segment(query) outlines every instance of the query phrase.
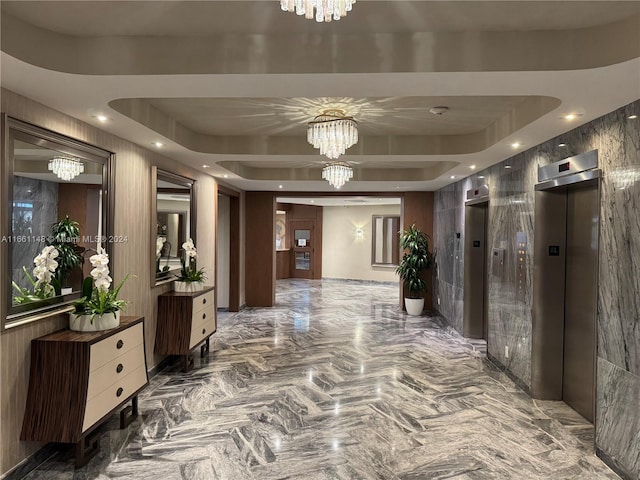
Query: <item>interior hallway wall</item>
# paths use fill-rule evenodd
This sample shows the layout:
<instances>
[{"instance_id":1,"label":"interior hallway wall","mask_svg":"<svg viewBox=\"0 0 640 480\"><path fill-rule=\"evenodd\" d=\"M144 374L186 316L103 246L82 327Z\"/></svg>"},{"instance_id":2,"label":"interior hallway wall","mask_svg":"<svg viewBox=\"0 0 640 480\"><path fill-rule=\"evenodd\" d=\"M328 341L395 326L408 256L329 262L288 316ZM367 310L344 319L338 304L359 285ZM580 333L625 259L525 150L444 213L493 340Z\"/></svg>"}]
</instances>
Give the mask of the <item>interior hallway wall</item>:
<instances>
[{"instance_id":1,"label":"interior hallway wall","mask_svg":"<svg viewBox=\"0 0 640 480\"><path fill-rule=\"evenodd\" d=\"M534 191L538 167L574 155L597 149L603 175L601 189L599 251L598 338L596 419L596 444L600 455L632 478L640 478L640 294L640 154L640 119L628 119L631 114L640 114L640 100L528 150L492 167L437 191L435 195L435 244L437 251L437 272L434 288L435 306L457 331L462 332L464 213L465 192L486 182L490 189L487 245L488 251L504 252L497 261L491 254L488 263L488 280L489 326L488 353L504 366L527 387L531 386L532 279L533 275ZM516 286L516 232L525 233L527 241L525 269L526 295L519 295ZM504 345L510 348L509 359L504 356Z\"/></svg>"},{"instance_id":2,"label":"interior hallway wall","mask_svg":"<svg viewBox=\"0 0 640 480\"><path fill-rule=\"evenodd\" d=\"M400 205L378 205L324 206L323 233L322 271L325 278L354 279L393 282L397 282L398 278L395 272L395 268L375 267L371 265L372 245L372 215L395 215L400 216ZM356 238L355 231L358 227L363 229L363 238Z\"/></svg>"},{"instance_id":3,"label":"interior hallway wall","mask_svg":"<svg viewBox=\"0 0 640 480\"><path fill-rule=\"evenodd\" d=\"M1 89L1 110L16 118L80 140L115 153L115 205L113 235L127 236L127 241L113 244L112 276L116 282L130 272L133 276L123 287L119 297L131 301L125 314L145 316L145 341L149 369L159 363L163 357L154 355L154 346L158 295L171 289L171 284L151 288L150 281L151 270L155 268L151 260L152 241L150 237L151 185L151 168L154 164L159 168L192 178L197 179L197 230L198 266L206 269L212 282L215 269L215 204L217 185L213 178L157 153L146 149L7 90ZM43 445L21 442L19 438L26 400L30 362L30 343L32 339L65 327L69 324L66 314L10 329L0 336L0 380L2 387L0 394L0 472L5 473ZM0 301L7 302L5 292L0 292Z\"/></svg>"},{"instance_id":4,"label":"interior hallway wall","mask_svg":"<svg viewBox=\"0 0 640 480\"><path fill-rule=\"evenodd\" d=\"M216 291L216 304L217 308L229 308L229 286L230 264L230 200L228 196L224 195L218 195L218 215L217 226L218 230L217 237L218 244L217 249L217 268Z\"/></svg>"}]
</instances>

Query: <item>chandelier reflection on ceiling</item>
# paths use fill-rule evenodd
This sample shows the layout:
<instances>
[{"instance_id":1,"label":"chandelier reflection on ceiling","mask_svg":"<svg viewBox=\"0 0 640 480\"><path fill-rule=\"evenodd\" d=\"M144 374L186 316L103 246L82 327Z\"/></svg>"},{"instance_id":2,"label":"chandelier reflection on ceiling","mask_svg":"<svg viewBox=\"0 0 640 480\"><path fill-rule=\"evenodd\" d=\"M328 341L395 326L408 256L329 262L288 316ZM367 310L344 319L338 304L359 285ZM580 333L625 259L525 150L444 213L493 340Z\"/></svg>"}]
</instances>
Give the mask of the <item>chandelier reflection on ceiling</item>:
<instances>
[{"instance_id":1,"label":"chandelier reflection on ceiling","mask_svg":"<svg viewBox=\"0 0 640 480\"><path fill-rule=\"evenodd\" d=\"M322 171L322 179L327 180L329 184L338 189L339 189L353 177L353 170L347 163L341 162L331 162L324 167Z\"/></svg>"},{"instance_id":2,"label":"chandelier reflection on ceiling","mask_svg":"<svg viewBox=\"0 0 640 480\"><path fill-rule=\"evenodd\" d=\"M53 172L60 179L67 181L71 180L84 172L84 164L80 161L74 158L64 157L55 157L50 159L48 165L48 170Z\"/></svg>"},{"instance_id":3,"label":"chandelier reflection on ceiling","mask_svg":"<svg viewBox=\"0 0 640 480\"><path fill-rule=\"evenodd\" d=\"M342 110L334 109L326 110L309 122L307 128L307 138L309 143L320 150L320 154L324 155L331 159L337 159L340 155L344 154L346 150L358 142L357 122L352 117L346 116Z\"/></svg>"},{"instance_id":4,"label":"chandelier reflection on ceiling","mask_svg":"<svg viewBox=\"0 0 640 480\"><path fill-rule=\"evenodd\" d=\"M352 9L352 5L356 3L356 0L280 0L280 4L283 11L294 12L298 15L303 15L308 19L314 19L318 22L329 22L332 20L338 20L346 15Z\"/></svg>"}]
</instances>

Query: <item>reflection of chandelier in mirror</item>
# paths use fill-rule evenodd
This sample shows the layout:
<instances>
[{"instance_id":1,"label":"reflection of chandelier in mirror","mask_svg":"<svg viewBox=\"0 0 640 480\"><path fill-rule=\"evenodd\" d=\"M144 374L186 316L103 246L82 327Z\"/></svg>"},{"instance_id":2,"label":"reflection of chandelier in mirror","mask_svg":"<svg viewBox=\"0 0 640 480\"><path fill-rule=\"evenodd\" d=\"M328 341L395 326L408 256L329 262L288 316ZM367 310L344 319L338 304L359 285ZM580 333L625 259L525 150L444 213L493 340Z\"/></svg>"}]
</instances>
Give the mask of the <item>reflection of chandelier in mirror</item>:
<instances>
[{"instance_id":1,"label":"reflection of chandelier in mirror","mask_svg":"<svg viewBox=\"0 0 640 480\"><path fill-rule=\"evenodd\" d=\"M294 12L298 15L303 15L308 19L314 19L318 22L329 22L332 20L338 20L342 17L346 16L347 12L351 11L352 5L356 3L356 0L280 0L280 4L283 11ZM314 14L314 6L316 10Z\"/></svg>"},{"instance_id":2,"label":"reflection of chandelier in mirror","mask_svg":"<svg viewBox=\"0 0 640 480\"><path fill-rule=\"evenodd\" d=\"M71 180L84 172L84 164L80 161L74 158L64 157L55 157L50 159L48 165L48 170L53 172L60 179L67 181Z\"/></svg>"},{"instance_id":3,"label":"reflection of chandelier in mirror","mask_svg":"<svg viewBox=\"0 0 640 480\"><path fill-rule=\"evenodd\" d=\"M323 112L308 123L307 130L307 136L308 142L316 148L320 148L320 154L324 155L331 159L336 159L341 155L345 153L346 149L356 144L358 140L357 122L351 117L345 116L343 110L332 109Z\"/></svg>"},{"instance_id":4,"label":"reflection of chandelier in mirror","mask_svg":"<svg viewBox=\"0 0 640 480\"><path fill-rule=\"evenodd\" d=\"M328 181L330 185L338 189L340 188L353 177L353 170L347 163L341 162L332 162L325 166L322 171L322 178Z\"/></svg>"}]
</instances>

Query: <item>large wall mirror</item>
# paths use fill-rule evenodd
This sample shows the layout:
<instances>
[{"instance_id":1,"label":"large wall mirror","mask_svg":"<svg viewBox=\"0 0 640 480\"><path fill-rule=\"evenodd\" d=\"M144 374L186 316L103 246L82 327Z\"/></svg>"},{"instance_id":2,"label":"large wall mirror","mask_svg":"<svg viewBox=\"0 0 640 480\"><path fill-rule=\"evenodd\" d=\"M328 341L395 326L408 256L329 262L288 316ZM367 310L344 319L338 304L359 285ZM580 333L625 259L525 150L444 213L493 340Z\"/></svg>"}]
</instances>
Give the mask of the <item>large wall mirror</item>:
<instances>
[{"instance_id":1,"label":"large wall mirror","mask_svg":"<svg viewBox=\"0 0 640 480\"><path fill-rule=\"evenodd\" d=\"M152 171L155 196L153 200L154 209L152 216L155 220L152 230L152 238L155 268L152 277L152 285L156 285L169 282L175 279L181 268L181 259L183 255L182 244L190 237L195 243L195 218L195 181L191 179L155 168Z\"/></svg>"},{"instance_id":2,"label":"large wall mirror","mask_svg":"<svg viewBox=\"0 0 640 480\"><path fill-rule=\"evenodd\" d=\"M372 258L371 262L372 266L381 267L394 267L398 265L400 256L399 240L400 222L400 216L396 215L372 215Z\"/></svg>"},{"instance_id":3,"label":"large wall mirror","mask_svg":"<svg viewBox=\"0 0 640 480\"><path fill-rule=\"evenodd\" d=\"M110 215L113 210L109 202L111 153L98 148L11 118L2 114L2 150L4 159L2 167L2 239L1 250L4 268L2 287L6 298L3 307L4 328L50 314L78 298L83 277L89 274L91 267L88 259L101 246L110 253L111 222ZM56 249L55 266L49 261L51 281L36 269L35 260L50 245Z\"/></svg>"}]
</instances>

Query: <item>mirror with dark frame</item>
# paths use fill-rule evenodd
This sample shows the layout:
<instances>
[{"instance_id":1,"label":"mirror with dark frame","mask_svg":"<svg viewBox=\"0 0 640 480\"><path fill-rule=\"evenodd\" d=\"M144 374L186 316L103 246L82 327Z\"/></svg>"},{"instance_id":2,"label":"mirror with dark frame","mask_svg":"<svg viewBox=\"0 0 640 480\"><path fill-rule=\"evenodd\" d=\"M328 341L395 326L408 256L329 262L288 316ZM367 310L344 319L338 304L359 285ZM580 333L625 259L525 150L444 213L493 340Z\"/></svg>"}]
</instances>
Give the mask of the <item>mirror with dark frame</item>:
<instances>
[{"instance_id":1,"label":"mirror with dark frame","mask_svg":"<svg viewBox=\"0 0 640 480\"><path fill-rule=\"evenodd\" d=\"M101 245L110 253L108 238L110 231L109 215L111 210L107 198L111 153L98 148L2 115L2 150L7 161L3 163L3 216L2 253L7 272L3 277L3 288L8 300L3 307L7 325L36 313L45 313L79 297L83 277L88 275L91 269L88 259ZM36 263L49 266L49 274L44 274Z\"/></svg>"},{"instance_id":2,"label":"mirror with dark frame","mask_svg":"<svg viewBox=\"0 0 640 480\"><path fill-rule=\"evenodd\" d=\"M152 218L156 220L152 235L155 270L152 276L152 284L156 285L175 280L181 269L181 258L183 253L182 244L190 238L195 242L195 181L188 178L158 169L154 167L153 176L155 187L154 210Z\"/></svg>"},{"instance_id":3,"label":"mirror with dark frame","mask_svg":"<svg viewBox=\"0 0 640 480\"><path fill-rule=\"evenodd\" d=\"M372 258L371 262L372 266L381 267L394 267L398 265L400 257L399 239L400 223L400 216L396 215L372 215Z\"/></svg>"}]
</instances>

